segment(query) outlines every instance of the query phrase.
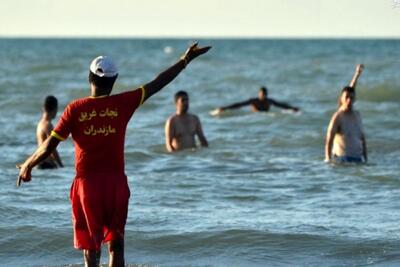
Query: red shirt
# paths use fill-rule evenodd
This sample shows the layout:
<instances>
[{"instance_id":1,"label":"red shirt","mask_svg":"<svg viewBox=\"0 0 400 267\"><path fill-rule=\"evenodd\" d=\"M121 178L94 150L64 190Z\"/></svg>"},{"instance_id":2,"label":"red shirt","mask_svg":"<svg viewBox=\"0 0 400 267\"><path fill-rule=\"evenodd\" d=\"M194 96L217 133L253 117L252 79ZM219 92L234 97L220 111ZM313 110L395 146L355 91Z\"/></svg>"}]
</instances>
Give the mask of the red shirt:
<instances>
[{"instance_id":1,"label":"red shirt","mask_svg":"<svg viewBox=\"0 0 400 267\"><path fill-rule=\"evenodd\" d=\"M114 95L94 98L90 97L79 99L72 102L66 107L57 125L51 135L61 140L65 140L71 133L75 146L75 164L78 177L82 177L105 173L124 174L124 147L125 135L127 124L135 111L142 103L144 99L144 87L136 90Z\"/></svg>"}]
</instances>

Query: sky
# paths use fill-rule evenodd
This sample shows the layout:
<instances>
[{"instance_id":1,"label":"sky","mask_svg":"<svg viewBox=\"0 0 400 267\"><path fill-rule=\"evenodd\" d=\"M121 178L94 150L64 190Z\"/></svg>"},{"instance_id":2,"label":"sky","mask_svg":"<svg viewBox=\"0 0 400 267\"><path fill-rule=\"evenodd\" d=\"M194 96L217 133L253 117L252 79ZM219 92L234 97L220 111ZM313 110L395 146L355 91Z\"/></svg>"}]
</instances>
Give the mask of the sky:
<instances>
[{"instance_id":1,"label":"sky","mask_svg":"<svg viewBox=\"0 0 400 267\"><path fill-rule=\"evenodd\" d=\"M68 0L0 0L0 9L3 13L0 17L0 37L161 37L212 37L216 38L239 37L251 37L289 38L293 37L328 38L400 38L400 0L229 0Z\"/></svg>"}]
</instances>

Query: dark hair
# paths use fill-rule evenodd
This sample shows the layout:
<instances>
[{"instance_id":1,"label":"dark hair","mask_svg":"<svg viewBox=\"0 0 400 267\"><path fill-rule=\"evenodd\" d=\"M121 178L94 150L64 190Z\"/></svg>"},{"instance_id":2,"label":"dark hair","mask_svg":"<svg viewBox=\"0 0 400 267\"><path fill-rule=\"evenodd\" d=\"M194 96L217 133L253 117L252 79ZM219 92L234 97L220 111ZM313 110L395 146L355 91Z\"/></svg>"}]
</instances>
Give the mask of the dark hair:
<instances>
[{"instance_id":1,"label":"dark hair","mask_svg":"<svg viewBox=\"0 0 400 267\"><path fill-rule=\"evenodd\" d=\"M347 86L343 87L343 89L341 90L341 94L343 94L345 92L351 93L355 93L355 91L354 87L348 86Z\"/></svg>"},{"instance_id":2,"label":"dark hair","mask_svg":"<svg viewBox=\"0 0 400 267\"><path fill-rule=\"evenodd\" d=\"M43 106L45 111L48 112L50 112L58 108L58 103L57 98L51 95L50 95L45 98Z\"/></svg>"},{"instance_id":3,"label":"dark hair","mask_svg":"<svg viewBox=\"0 0 400 267\"><path fill-rule=\"evenodd\" d=\"M266 96L267 92L267 88L263 86L261 87L260 87L259 91L262 91Z\"/></svg>"},{"instance_id":4,"label":"dark hair","mask_svg":"<svg viewBox=\"0 0 400 267\"><path fill-rule=\"evenodd\" d=\"M351 93L355 94L355 88L350 86L347 86L343 87L340 94L338 98L338 107L342 106L341 105L341 98L343 94L343 93L348 92L346 93Z\"/></svg>"},{"instance_id":5,"label":"dark hair","mask_svg":"<svg viewBox=\"0 0 400 267\"><path fill-rule=\"evenodd\" d=\"M176 94L175 92L174 99L176 103L180 97L186 97L184 96L188 97L188 93L185 91L178 91Z\"/></svg>"},{"instance_id":6,"label":"dark hair","mask_svg":"<svg viewBox=\"0 0 400 267\"><path fill-rule=\"evenodd\" d=\"M93 83L97 88L104 89L112 89L115 82L118 76L118 73L116 76L110 77L100 77L89 71L89 75L88 77L89 83Z\"/></svg>"}]
</instances>

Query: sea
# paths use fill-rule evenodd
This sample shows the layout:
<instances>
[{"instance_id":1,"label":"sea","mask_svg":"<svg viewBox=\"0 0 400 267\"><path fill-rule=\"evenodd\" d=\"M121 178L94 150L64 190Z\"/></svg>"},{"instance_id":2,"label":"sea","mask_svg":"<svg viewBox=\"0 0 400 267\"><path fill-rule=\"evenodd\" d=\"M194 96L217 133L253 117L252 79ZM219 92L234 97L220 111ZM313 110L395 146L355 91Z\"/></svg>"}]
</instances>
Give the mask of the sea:
<instances>
[{"instance_id":1,"label":"sea","mask_svg":"<svg viewBox=\"0 0 400 267\"><path fill-rule=\"evenodd\" d=\"M66 105L73 100L90 95L88 73L90 61L98 55L107 55L113 58L119 68L119 77L113 90L114 94L134 89L152 80L162 71L177 61L191 43L199 40L199 46L213 46L208 53L190 63L175 80L149 99L135 113L128 126L125 147L125 164L131 192L125 238L125 266L156 267L255 266L316 266L400 266L400 40L348 39L58 39L24 39L2 38L0 45L0 266L83 266L82 252L74 249L69 194L74 175L74 148L71 138L57 146L65 167L54 170L33 170L31 182L16 188L17 169L15 165L24 161L37 147L35 132L44 98L51 94L59 99L59 110L55 124ZM328 124L337 107L337 100L342 87L349 84L357 63L363 63L365 68L356 88L357 97L355 107L361 113L367 141L369 160L367 164L357 165L328 164L324 162L324 141ZM164 124L175 111L173 95L180 90L188 91L191 112L200 118L209 147L170 153L165 148ZM260 86L267 86L269 98L298 107L301 111L296 113L274 107L268 113L255 113L248 107L228 111L216 117L209 114L215 108L256 97ZM101 264L107 267L108 257L107 246L103 246Z\"/></svg>"}]
</instances>

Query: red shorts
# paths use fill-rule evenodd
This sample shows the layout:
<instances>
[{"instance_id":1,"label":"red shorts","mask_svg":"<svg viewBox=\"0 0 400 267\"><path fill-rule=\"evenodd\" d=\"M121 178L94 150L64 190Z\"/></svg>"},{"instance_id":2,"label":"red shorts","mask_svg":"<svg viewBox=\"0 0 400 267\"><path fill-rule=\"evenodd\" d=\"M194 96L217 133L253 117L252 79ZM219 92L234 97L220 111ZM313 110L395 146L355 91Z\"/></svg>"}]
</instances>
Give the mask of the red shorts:
<instances>
[{"instance_id":1,"label":"red shorts","mask_svg":"<svg viewBox=\"0 0 400 267\"><path fill-rule=\"evenodd\" d=\"M126 175L97 175L89 178L75 177L70 192L70 198L72 205L72 217L74 232L74 247L78 249L99 250L102 244L112 240L123 239L128 209L128 205L130 194Z\"/></svg>"}]
</instances>

